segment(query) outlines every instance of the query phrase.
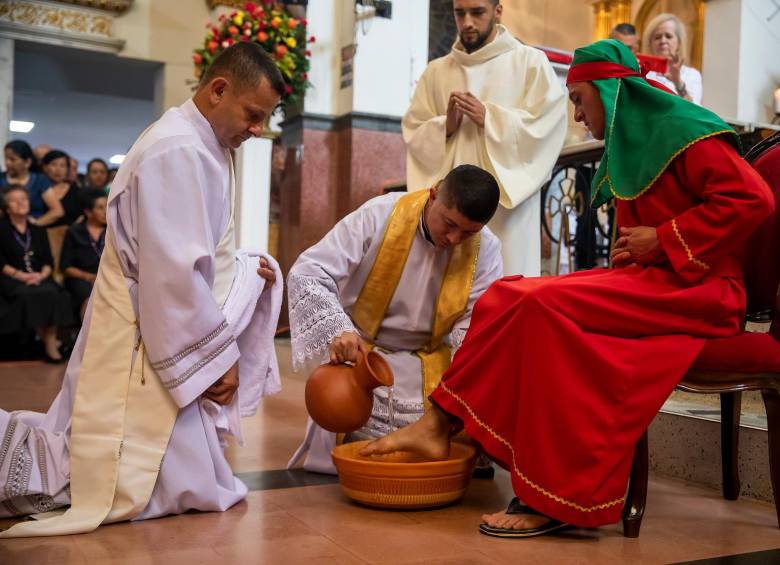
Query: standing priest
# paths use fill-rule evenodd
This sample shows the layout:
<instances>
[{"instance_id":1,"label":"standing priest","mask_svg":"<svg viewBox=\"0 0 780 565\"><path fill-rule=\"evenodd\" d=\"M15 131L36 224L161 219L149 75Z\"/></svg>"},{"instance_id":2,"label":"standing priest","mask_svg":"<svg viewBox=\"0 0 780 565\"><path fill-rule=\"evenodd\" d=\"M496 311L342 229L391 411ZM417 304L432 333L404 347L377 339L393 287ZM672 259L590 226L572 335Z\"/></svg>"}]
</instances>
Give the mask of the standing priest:
<instances>
[{"instance_id":1,"label":"standing priest","mask_svg":"<svg viewBox=\"0 0 780 565\"><path fill-rule=\"evenodd\" d=\"M474 164L490 172L497 178L501 190L500 207L489 225L502 242L505 273L532 276L540 274L540 188L548 178L561 149L567 128L565 95L544 53L519 42L498 22L503 8L498 0L453 0L453 6L459 38L449 54L430 63L420 79L410 106L402 121L403 135L408 147L407 182L410 191L429 188L450 169L461 164Z\"/></svg>"}]
</instances>

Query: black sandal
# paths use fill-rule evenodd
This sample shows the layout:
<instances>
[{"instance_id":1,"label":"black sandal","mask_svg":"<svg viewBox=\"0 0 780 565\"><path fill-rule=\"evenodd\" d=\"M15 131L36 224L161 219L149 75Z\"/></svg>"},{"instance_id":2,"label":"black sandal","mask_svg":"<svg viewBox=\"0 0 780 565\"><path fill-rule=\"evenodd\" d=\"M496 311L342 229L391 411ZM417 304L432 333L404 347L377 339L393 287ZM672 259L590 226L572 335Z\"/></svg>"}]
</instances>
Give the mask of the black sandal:
<instances>
[{"instance_id":1,"label":"black sandal","mask_svg":"<svg viewBox=\"0 0 780 565\"><path fill-rule=\"evenodd\" d=\"M548 517L528 506L521 504L518 498L513 498L509 504L505 514L527 514L541 516L548 518L548 520L537 527L520 529L492 527L485 523L480 524L479 529L480 533L490 536L506 538L521 538L534 537L547 534L553 532L572 528L573 526Z\"/></svg>"}]
</instances>

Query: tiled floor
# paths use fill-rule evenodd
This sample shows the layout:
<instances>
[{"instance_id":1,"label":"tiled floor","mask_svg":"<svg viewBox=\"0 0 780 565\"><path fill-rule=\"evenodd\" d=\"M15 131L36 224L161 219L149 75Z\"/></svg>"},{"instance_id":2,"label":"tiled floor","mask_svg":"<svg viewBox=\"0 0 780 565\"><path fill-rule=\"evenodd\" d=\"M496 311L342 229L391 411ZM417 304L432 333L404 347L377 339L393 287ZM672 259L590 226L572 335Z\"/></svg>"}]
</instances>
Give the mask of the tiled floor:
<instances>
[{"instance_id":1,"label":"tiled floor","mask_svg":"<svg viewBox=\"0 0 780 565\"><path fill-rule=\"evenodd\" d=\"M618 525L592 530L575 530L558 536L525 540L504 540L485 537L476 531L482 511L502 508L512 495L508 475L501 471L493 481L475 481L461 504L433 511L402 512L373 510L352 504L341 494L338 483L296 486L324 478L280 471L301 437L306 417L303 405L303 377L289 372L289 346L282 340L278 344L283 373L284 392L265 401L257 416L245 422L246 447L229 447L229 460L254 489L245 501L224 513L193 513L144 522L109 525L85 535L0 541L0 564L81 563L95 564L304 563L428 563L433 564L556 563L673 563L780 548L780 535L773 506L744 499L734 503L722 500L717 492L658 477L651 478L649 501L640 539L625 539ZM44 409L56 393L63 369L37 364L0 365L0 407ZM774 562L778 553L763 553L749 563Z\"/></svg>"}]
</instances>

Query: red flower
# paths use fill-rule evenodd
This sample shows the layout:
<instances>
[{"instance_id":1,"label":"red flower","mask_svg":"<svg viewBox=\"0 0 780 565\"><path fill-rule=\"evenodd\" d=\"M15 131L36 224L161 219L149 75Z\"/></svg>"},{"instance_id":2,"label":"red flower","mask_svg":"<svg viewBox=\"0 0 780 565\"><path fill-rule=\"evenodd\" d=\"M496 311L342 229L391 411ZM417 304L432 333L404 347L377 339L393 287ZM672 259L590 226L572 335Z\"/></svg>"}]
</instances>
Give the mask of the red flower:
<instances>
[{"instance_id":1,"label":"red flower","mask_svg":"<svg viewBox=\"0 0 780 565\"><path fill-rule=\"evenodd\" d=\"M193 60L195 65L199 65L201 64L203 59L201 54L197 53L196 52L193 56Z\"/></svg>"},{"instance_id":2,"label":"red flower","mask_svg":"<svg viewBox=\"0 0 780 565\"><path fill-rule=\"evenodd\" d=\"M287 53L287 49L286 45L280 44L278 45L277 45L275 49L277 57L281 58Z\"/></svg>"},{"instance_id":3,"label":"red flower","mask_svg":"<svg viewBox=\"0 0 780 565\"><path fill-rule=\"evenodd\" d=\"M308 41L310 42L308 43L315 43L316 39L315 36L310 36Z\"/></svg>"},{"instance_id":4,"label":"red flower","mask_svg":"<svg viewBox=\"0 0 780 565\"><path fill-rule=\"evenodd\" d=\"M218 43L215 41L210 41L207 46L208 50L212 53L214 53L218 47Z\"/></svg>"},{"instance_id":5,"label":"red flower","mask_svg":"<svg viewBox=\"0 0 780 565\"><path fill-rule=\"evenodd\" d=\"M309 57L313 54L312 53L310 50L306 50L305 52L305 56L308 57Z\"/></svg>"},{"instance_id":6,"label":"red flower","mask_svg":"<svg viewBox=\"0 0 780 565\"><path fill-rule=\"evenodd\" d=\"M266 41L268 39L268 35L265 32L261 31L256 35L258 41L262 43Z\"/></svg>"},{"instance_id":7,"label":"red flower","mask_svg":"<svg viewBox=\"0 0 780 565\"><path fill-rule=\"evenodd\" d=\"M303 73L302 76L303 80L307 80L308 76L308 74L307 73Z\"/></svg>"},{"instance_id":8,"label":"red flower","mask_svg":"<svg viewBox=\"0 0 780 565\"><path fill-rule=\"evenodd\" d=\"M247 12L252 13L255 11L256 7L256 5L252 2L247 2L244 7Z\"/></svg>"},{"instance_id":9,"label":"red flower","mask_svg":"<svg viewBox=\"0 0 780 565\"><path fill-rule=\"evenodd\" d=\"M286 94L290 94L293 92L293 88L288 84L285 84L285 92Z\"/></svg>"},{"instance_id":10,"label":"red flower","mask_svg":"<svg viewBox=\"0 0 780 565\"><path fill-rule=\"evenodd\" d=\"M308 20L304 18L304 19L301 20L301 23L305 26L309 25L308 24Z\"/></svg>"}]
</instances>

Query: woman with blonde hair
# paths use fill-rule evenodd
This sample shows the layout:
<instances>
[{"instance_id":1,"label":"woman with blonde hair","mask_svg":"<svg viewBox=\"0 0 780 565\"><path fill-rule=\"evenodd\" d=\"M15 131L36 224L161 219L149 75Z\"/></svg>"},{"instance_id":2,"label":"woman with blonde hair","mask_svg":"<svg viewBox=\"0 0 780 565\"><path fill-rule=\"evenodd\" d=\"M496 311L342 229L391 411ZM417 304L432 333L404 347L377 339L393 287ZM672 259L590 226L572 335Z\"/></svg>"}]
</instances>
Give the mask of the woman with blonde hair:
<instances>
[{"instance_id":1,"label":"woman with blonde hair","mask_svg":"<svg viewBox=\"0 0 780 565\"><path fill-rule=\"evenodd\" d=\"M701 106L702 92L702 79L701 74L697 69L685 65L687 58L687 36L684 24L677 16L667 13L662 13L653 18L647 25L643 35L642 48L643 52L652 55L666 58L668 62L668 68L666 73L662 74L652 71L647 75L649 79L658 81L681 97Z\"/></svg>"}]
</instances>

